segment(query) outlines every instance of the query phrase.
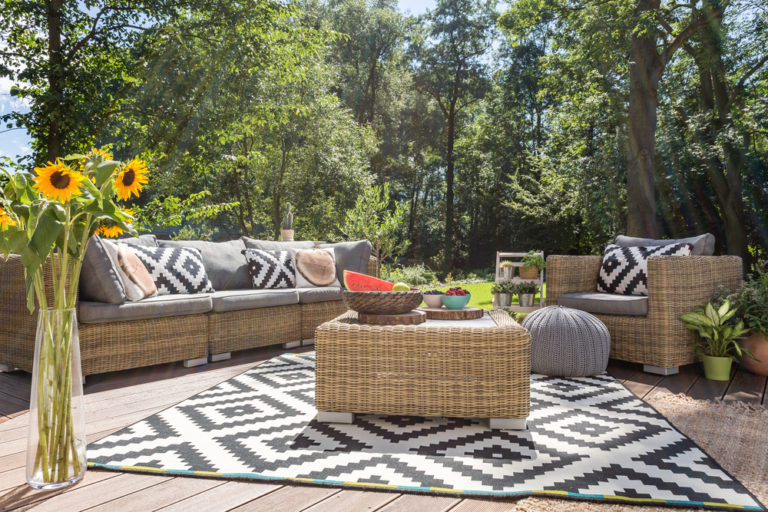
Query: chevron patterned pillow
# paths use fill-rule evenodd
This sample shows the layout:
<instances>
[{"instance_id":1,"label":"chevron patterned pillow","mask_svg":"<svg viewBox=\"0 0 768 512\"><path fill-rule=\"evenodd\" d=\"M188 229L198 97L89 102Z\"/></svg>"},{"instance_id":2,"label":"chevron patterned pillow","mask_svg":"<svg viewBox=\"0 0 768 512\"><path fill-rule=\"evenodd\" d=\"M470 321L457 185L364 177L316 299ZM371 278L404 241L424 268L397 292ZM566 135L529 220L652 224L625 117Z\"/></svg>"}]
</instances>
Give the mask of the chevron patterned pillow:
<instances>
[{"instance_id":1,"label":"chevron patterned pillow","mask_svg":"<svg viewBox=\"0 0 768 512\"><path fill-rule=\"evenodd\" d=\"M260 289L287 288L295 288L295 276L294 263L292 251L288 250L283 251L275 250L246 249L242 252L245 256L252 281L253 288Z\"/></svg>"},{"instance_id":2,"label":"chevron patterned pillow","mask_svg":"<svg viewBox=\"0 0 768 512\"><path fill-rule=\"evenodd\" d=\"M690 256L692 251L692 245L688 243L679 243L663 246L641 247L622 247L612 244L607 246L605 252L597 283L597 291L614 294L648 296L648 258L652 256Z\"/></svg>"},{"instance_id":3,"label":"chevron patterned pillow","mask_svg":"<svg viewBox=\"0 0 768 512\"><path fill-rule=\"evenodd\" d=\"M145 266L156 286L158 295L210 293L215 291L211 284L203 263L201 253L195 248L167 248L130 245L131 249Z\"/></svg>"}]
</instances>

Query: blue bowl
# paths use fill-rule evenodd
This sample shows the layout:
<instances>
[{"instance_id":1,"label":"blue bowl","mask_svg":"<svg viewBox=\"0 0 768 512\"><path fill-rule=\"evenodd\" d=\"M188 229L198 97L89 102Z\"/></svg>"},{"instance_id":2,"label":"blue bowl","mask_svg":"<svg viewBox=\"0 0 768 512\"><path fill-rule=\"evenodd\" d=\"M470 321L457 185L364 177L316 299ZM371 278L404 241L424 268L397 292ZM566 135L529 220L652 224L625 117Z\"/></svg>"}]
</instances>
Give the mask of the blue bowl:
<instances>
[{"instance_id":1,"label":"blue bowl","mask_svg":"<svg viewBox=\"0 0 768 512\"><path fill-rule=\"evenodd\" d=\"M460 296L453 296L443 295L442 298L443 304L447 309L454 310L460 310L464 308L469 301L471 297L470 295Z\"/></svg>"}]
</instances>

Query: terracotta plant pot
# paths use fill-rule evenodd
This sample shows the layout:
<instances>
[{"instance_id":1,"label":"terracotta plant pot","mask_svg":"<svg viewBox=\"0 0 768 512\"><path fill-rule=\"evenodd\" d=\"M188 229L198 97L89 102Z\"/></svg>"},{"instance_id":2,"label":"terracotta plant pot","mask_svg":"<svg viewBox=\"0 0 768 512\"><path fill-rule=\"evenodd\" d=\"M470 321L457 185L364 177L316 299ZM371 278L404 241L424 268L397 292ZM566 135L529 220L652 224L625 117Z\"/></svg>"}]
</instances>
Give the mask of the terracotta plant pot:
<instances>
[{"instance_id":1,"label":"terracotta plant pot","mask_svg":"<svg viewBox=\"0 0 768 512\"><path fill-rule=\"evenodd\" d=\"M539 271L537 267L527 267L529 268L524 267L520 267L519 274L521 279L537 279L538 277Z\"/></svg>"},{"instance_id":2,"label":"terracotta plant pot","mask_svg":"<svg viewBox=\"0 0 768 512\"><path fill-rule=\"evenodd\" d=\"M294 239L294 230L292 229L282 229L281 232L281 240L284 241L293 241Z\"/></svg>"},{"instance_id":3,"label":"terracotta plant pot","mask_svg":"<svg viewBox=\"0 0 768 512\"><path fill-rule=\"evenodd\" d=\"M753 332L749 337L740 341L740 344L755 356L760 361L757 361L745 355L742 358L742 365L751 372L759 375L768 376L768 341L765 336L759 333Z\"/></svg>"},{"instance_id":4,"label":"terracotta plant pot","mask_svg":"<svg viewBox=\"0 0 768 512\"><path fill-rule=\"evenodd\" d=\"M730 378L730 373L732 362L732 357L717 357L705 355L701 355L701 358L704 369L705 377L710 380L721 381L728 381Z\"/></svg>"}]
</instances>

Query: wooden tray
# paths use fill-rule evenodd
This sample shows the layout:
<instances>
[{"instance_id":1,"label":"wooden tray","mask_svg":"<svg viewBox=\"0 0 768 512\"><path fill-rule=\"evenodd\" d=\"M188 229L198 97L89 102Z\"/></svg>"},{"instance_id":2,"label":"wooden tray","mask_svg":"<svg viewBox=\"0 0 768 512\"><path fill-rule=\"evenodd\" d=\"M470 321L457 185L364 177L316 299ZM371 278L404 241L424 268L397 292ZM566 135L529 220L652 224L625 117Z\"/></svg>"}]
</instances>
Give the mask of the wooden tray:
<instances>
[{"instance_id":1,"label":"wooden tray","mask_svg":"<svg viewBox=\"0 0 768 512\"><path fill-rule=\"evenodd\" d=\"M427 318L427 314L421 311L413 310L404 314L384 315L358 313L358 321L362 323L378 325L413 325L423 323Z\"/></svg>"},{"instance_id":2,"label":"wooden tray","mask_svg":"<svg viewBox=\"0 0 768 512\"><path fill-rule=\"evenodd\" d=\"M443 320L468 320L482 318L484 314L484 310L476 307L465 307L460 310L451 310L444 307L442 308L419 307L417 311L423 311L426 315L426 319Z\"/></svg>"}]
</instances>

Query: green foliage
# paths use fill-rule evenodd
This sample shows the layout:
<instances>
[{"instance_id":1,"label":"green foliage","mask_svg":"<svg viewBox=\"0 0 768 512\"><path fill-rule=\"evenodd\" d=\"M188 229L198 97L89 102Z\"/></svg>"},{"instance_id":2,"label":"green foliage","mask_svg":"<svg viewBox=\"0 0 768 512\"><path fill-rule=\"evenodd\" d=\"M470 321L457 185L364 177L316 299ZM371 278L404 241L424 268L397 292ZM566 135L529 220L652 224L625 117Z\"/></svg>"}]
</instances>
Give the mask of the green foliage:
<instances>
[{"instance_id":1,"label":"green foliage","mask_svg":"<svg viewBox=\"0 0 768 512\"><path fill-rule=\"evenodd\" d=\"M738 309L740 318L743 318L747 328L764 336L768 336L768 261L759 258L753 265L751 274L748 280L744 282L733 296L734 303Z\"/></svg>"},{"instance_id":2,"label":"green foliage","mask_svg":"<svg viewBox=\"0 0 768 512\"><path fill-rule=\"evenodd\" d=\"M516 294L515 284L511 281L505 280L498 282L494 283L491 288L491 293L496 294Z\"/></svg>"},{"instance_id":3,"label":"green foliage","mask_svg":"<svg viewBox=\"0 0 768 512\"><path fill-rule=\"evenodd\" d=\"M402 238L401 233L406 210L403 204L398 202L392 210L390 204L390 188L388 183L382 186L375 185L368 188L358 197L354 207L346 212L343 223L338 226L339 231L351 240L366 239L372 243L372 255L378 259L380 265L387 259L399 256L408 247L408 241Z\"/></svg>"},{"instance_id":4,"label":"green foliage","mask_svg":"<svg viewBox=\"0 0 768 512\"><path fill-rule=\"evenodd\" d=\"M175 196L168 196L162 199L155 198L142 206L134 206L133 211L135 226L138 231L144 232L183 227L181 231L175 235L177 239L208 239L212 237L213 233L210 227L206 227L207 223L214 221L222 215L233 210L240 205L236 202L211 204L208 200L212 194L205 190L190 195L183 199ZM197 225L197 229L192 227Z\"/></svg>"},{"instance_id":5,"label":"green foliage","mask_svg":"<svg viewBox=\"0 0 768 512\"><path fill-rule=\"evenodd\" d=\"M529 268L534 267L540 271L546 268L544 257L539 253L542 251L535 250L531 250L522 258L522 262L525 268Z\"/></svg>"},{"instance_id":6,"label":"green foliage","mask_svg":"<svg viewBox=\"0 0 768 512\"><path fill-rule=\"evenodd\" d=\"M534 294L538 293L539 289L538 285L534 282L528 281L522 281L514 285L514 293L519 295L524 294Z\"/></svg>"},{"instance_id":7,"label":"green foliage","mask_svg":"<svg viewBox=\"0 0 768 512\"><path fill-rule=\"evenodd\" d=\"M422 264L417 265L405 266L383 265L381 271L381 278L393 282L404 282L415 286L424 285L433 285L438 281L435 272L427 268Z\"/></svg>"},{"instance_id":8,"label":"green foliage","mask_svg":"<svg viewBox=\"0 0 768 512\"><path fill-rule=\"evenodd\" d=\"M705 307L680 316L687 329L697 331L700 337L696 349L707 355L717 357L727 357L736 356L741 357L743 353L752 356L737 341L750 331L744 327L743 321L736 322L732 321L737 313L737 309L731 307L730 301L726 299L717 310L710 301Z\"/></svg>"}]
</instances>

